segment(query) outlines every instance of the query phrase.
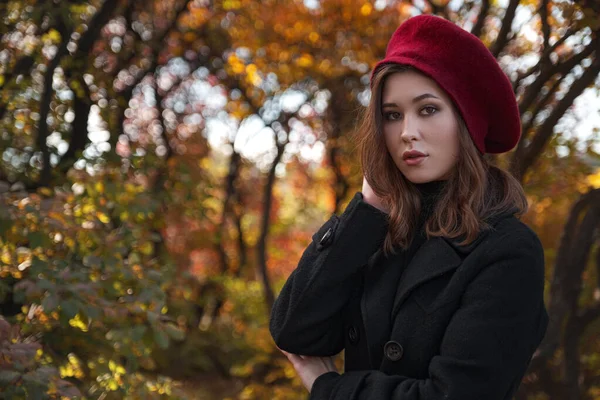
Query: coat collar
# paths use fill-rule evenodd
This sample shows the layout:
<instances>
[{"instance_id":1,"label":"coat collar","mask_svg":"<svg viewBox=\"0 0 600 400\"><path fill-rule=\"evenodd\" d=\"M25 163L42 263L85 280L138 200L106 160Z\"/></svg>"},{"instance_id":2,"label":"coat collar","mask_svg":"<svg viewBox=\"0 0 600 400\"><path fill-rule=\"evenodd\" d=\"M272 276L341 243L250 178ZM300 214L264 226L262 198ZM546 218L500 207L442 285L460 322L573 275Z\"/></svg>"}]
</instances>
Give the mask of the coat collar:
<instances>
[{"instance_id":1,"label":"coat collar","mask_svg":"<svg viewBox=\"0 0 600 400\"><path fill-rule=\"evenodd\" d=\"M460 244L464 240L463 236L456 238L443 238L459 255L465 256L472 252L487 235L502 219L508 218L514 215L518 212L518 208L512 208L495 214L494 214L486 218L485 221L488 225L489 229L483 230L470 244Z\"/></svg>"},{"instance_id":2,"label":"coat collar","mask_svg":"<svg viewBox=\"0 0 600 400\"><path fill-rule=\"evenodd\" d=\"M398 285L392 315L394 317L400 306L406 299L412 290L417 286L429 280L442 275L456 268L461 264L463 259L475 249L489 233L490 231L494 230L498 222L513 215L516 210L511 209L491 216L485 220L488 225L488 228L480 232L476 238L471 242L467 244L460 244L465 237L451 238L439 237L431 238L422 245L407 266L405 271Z\"/></svg>"},{"instance_id":3,"label":"coat collar","mask_svg":"<svg viewBox=\"0 0 600 400\"><path fill-rule=\"evenodd\" d=\"M389 339L395 317L402 304L408 297L414 288L434 277L456 268L460 265L462 259L445 239L437 237L426 241L417 251L408 265L403 265L401 258L393 258L387 262L378 262L382 257L381 251L375 254L365 271L364 278L364 288L361 300L361 311L366 334L371 368L376 370L380 367L383 357L383 345Z\"/></svg>"},{"instance_id":4,"label":"coat collar","mask_svg":"<svg viewBox=\"0 0 600 400\"><path fill-rule=\"evenodd\" d=\"M414 288L429 280L458 268L466 256L474 250L501 219L511 216L515 212L505 212L491 217L486 220L490 228L481 232L474 241L466 245L461 244L462 238L449 238L435 237L428 240L418 249L408 265L403 269L383 264L379 262L382 258L382 249L375 253L371 259L364 275L364 289L361 301L361 311L366 332L372 368L379 368L383 355L383 345L389 338L395 316ZM395 292L394 298L386 297L386 293Z\"/></svg>"}]
</instances>

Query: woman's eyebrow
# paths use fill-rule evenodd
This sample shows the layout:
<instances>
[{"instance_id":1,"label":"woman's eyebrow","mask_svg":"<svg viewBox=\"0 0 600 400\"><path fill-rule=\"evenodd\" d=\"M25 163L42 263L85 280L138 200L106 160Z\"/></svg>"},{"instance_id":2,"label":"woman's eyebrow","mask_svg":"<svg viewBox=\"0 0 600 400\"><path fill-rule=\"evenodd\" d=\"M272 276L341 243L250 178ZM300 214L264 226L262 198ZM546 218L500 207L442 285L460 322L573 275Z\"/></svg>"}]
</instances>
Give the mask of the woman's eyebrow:
<instances>
[{"instance_id":1,"label":"woman's eyebrow","mask_svg":"<svg viewBox=\"0 0 600 400\"><path fill-rule=\"evenodd\" d=\"M433 98L438 99L440 98L430 93L425 93L423 94L418 96L413 99L412 102L415 103L423 99L428 98ZM397 107L397 104L392 102L388 102L390 103L384 103L382 106L382 108L389 107Z\"/></svg>"}]
</instances>

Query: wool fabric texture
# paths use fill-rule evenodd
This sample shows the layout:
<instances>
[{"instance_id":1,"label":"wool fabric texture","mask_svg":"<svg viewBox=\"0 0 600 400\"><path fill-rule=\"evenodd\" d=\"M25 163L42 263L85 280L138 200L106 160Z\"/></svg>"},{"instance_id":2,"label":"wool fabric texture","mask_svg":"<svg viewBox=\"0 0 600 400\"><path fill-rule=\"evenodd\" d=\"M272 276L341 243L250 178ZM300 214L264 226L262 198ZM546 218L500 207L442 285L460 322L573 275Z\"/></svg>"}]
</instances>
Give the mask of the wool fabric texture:
<instances>
[{"instance_id":1,"label":"wool fabric texture","mask_svg":"<svg viewBox=\"0 0 600 400\"><path fill-rule=\"evenodd\" d=\"M481 153L501 153L509 151L517 144L521 134L520 114L511 83L492 54L476 36L440 17L429 15L421 15L410 18L402 23L392 36L387 47L385 58L377 63L371 75L371 83L375 72L384 64L399 64L411 66L433 79L451 98L465 121L470 134L476 146Z\"/></svg>"}]
</instances>

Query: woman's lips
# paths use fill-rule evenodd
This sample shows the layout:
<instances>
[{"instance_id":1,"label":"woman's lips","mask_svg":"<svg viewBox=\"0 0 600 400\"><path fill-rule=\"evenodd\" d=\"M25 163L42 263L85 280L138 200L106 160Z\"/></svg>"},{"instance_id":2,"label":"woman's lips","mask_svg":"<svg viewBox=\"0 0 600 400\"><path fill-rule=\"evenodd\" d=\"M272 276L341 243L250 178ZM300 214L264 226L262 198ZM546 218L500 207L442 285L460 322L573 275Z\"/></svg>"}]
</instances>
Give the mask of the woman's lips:
<instances>
[{"instance_id":1,"label":"woman's lips","mask_svg":"<svg viewBox=\"0 0 600 400\"><path fill-rule=\"evenodd\" d=\"M411 166L415 166L420 164L428 157L426 156L418 156L420 157L415 157L407 158L403 160L407 165Z\"/></svg>"}]
</instances>

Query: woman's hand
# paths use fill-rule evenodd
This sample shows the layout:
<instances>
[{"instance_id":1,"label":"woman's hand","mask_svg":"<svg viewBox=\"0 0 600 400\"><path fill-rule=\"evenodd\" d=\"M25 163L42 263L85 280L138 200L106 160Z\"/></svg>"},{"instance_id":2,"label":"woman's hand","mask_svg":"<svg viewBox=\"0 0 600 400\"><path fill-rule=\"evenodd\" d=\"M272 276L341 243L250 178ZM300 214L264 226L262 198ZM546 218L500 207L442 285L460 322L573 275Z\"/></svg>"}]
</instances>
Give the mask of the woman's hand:
<instances>
[{"instance_id":1,"label":"woman's hand","mask_svg":"<svg viewBox=\"0 0 600 400\"><path fill-rule=\"evenodd\" d=\"M320 376L328 372L338 372L331 357L322 357L304 356L292 354L280 349L290 361L298 374L307 390L311 392L315 380Z\"/></svg>"},{"instance_id":2,"label":"woman's hand","mask_svg":"<svg viewBox=\"0 0 600 400\"><path fill-rule=\"evenodd\" d=\"M363 176L363 183L362 188L363 200L367 203L377 208L383 212L389 215L389 211L382 201L374 192L372 188Z\"/></svg>"}]
</instances>

